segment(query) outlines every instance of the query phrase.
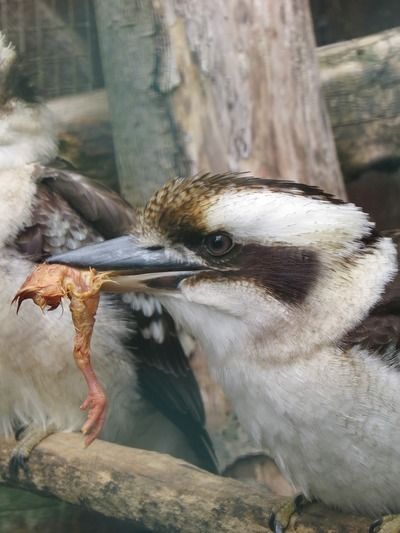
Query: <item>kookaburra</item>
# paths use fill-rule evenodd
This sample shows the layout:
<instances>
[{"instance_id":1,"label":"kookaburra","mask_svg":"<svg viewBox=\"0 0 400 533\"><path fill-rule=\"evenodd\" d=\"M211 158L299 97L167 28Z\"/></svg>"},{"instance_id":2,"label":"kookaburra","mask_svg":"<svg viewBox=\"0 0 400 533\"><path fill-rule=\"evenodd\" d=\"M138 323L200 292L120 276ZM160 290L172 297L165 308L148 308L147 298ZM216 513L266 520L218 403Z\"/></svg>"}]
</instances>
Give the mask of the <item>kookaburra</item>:
<instances>
[{"instance_id":1,"label":"kookaburra","mask_svg":"<svg viewBox=\"0 0 400 533\"><path fill-rule=\"evenodd\" d=\"M21 429L31 445L50 431L78 431L86 416L78 407L86 395L85 382L75 367L72 356L73 328L69 312L49 313L44 318L36 306L24 306L17 317L15 308L10 305L12 298L35 263L54 253L71 250L88 243L101 241L128 231L137 218L133 209L116 194L73 172L49 166L57 154L57 140L53 119L44 105L40 104L30 86L20 74L15 52L2 36L0 41L0 337L2 344L0 352L0 436L10 436ZM216 469L211 442L204 427L204 410L197 384L177 336L173 321L155 298L143 295L127 296L123 299L105 295L100 305L93 341L93 365L110 399L107 420L101 439L172 454L212 470Z\"/></svg>"},{"instance_id":2,"label":"kookaburra","mask_svg":"<svg viewBox=\"0 0 400 533\"><path fill-rule=\"evenodd\" d=\"M376 515L400 511L400 425L399 286L397 278L397 254L394 240L378 233L366 213L354 205L337 199L315 187L289 182L226 174L173 180L158 191L143 209L136 231L132 234L51 258L52 262L112 272L121 291L141 290L157 296L173 317L199 339L208 355L210 368L227 393L244 427L269 450L286 477L305 495L341 509Z\"/></svg>"}]
</instances>

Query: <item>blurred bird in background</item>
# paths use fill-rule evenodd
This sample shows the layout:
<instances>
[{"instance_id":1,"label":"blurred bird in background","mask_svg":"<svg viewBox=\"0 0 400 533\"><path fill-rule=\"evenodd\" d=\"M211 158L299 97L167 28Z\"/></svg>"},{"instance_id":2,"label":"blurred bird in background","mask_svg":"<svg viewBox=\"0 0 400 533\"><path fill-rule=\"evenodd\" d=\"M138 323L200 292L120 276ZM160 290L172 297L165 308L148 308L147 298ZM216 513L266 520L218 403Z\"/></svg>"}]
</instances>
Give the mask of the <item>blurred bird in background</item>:
<instances>
[{"instance_id":1,"label":"blurred bird in background","mask_svg":"<svg viewBox=\"0 0 400 533\"><path fill-rule=\"evenodd\" d=\"M44 318L35 306L25 306L17 317L10 303L14 294L34 265L52 254L73 250L81 246L126 233L136 222L136 213L120 196L71 170L57 159L57 135L52 116L40 101L20 67L13 48L2 35L0 41L0 204L0 334L2 342L0 357L0 433L7 437L17 434L21 439L15 450L15 463L26 458L33 446L48 434L55 431L78 431L86 415L78 408L86 393L84 381L74 365L72 356L73 328L69 313L50 313ZM94 368L108 395L110 406L101 439L171 454L215 472L217 468L212 444L205 429L204 411L199 389L177 335L173 320L154 297L139 294L122 297L108 296L102 299L98 312L92 347Z\"/></svg>"}]
</instances>

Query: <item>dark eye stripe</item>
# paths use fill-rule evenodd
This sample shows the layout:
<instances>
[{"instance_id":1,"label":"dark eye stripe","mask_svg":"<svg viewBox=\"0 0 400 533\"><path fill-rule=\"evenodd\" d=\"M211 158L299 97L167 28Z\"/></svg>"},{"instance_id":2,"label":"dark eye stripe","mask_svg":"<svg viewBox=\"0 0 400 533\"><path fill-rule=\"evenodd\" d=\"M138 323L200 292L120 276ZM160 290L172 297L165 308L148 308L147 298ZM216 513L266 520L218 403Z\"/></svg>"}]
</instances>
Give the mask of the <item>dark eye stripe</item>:
<instances>
[{"instance_id":1,"label":"dark eye stripe","mask_svg":"<svg viewBox=\"0 0 400 533\"><path fill-rule=\"evenodd\" d=\"M318 278L320 266L316 252L296 247L280 246L265 246L253 244L246 245L236 245L232 253L228 255L226 260L220 260L217 265L219 269L208 272L200 273L186 283L194 283L205 279L218 280L247 281L265 291L277 299L291 305L300 305L310 292Z\"/></svg>"}]
</instances>

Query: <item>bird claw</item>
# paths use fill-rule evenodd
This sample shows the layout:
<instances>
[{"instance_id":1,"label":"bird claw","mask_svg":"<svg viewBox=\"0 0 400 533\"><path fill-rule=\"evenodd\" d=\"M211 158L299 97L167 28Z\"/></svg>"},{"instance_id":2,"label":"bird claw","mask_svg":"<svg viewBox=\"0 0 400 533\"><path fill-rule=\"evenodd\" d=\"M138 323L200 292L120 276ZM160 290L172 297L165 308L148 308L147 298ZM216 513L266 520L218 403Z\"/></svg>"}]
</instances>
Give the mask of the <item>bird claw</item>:
<instances>
[{"instance_id":1,"label":"bird claw","mask_svg":"<svg viewBox=\"0 0 400 533\"><path fill-rule=\"evenodd\" d=\"M268 525L270 529L273 533L283 533L285 530L285 528L280 522L277 518L277 516L275 512L271 512L270 517L269 515Z\"/></svg>"},{"instance_id":2,"label":"bird claw","mask_svg":"<svg viewBox=\"0 0 400 533\"><path fill-rule=\"evenodd\" d=\"M378 533L383 522L382 518L380 518L371 523L368 531L370 532L368 533Z\"/></svg>"},{"instance_id":3,"label":"bird claw","mask_svg":"<svg viewBox=\"0 0 400 533\"><path fill-rule=\"evenodd\" d=\"M369 533L398 533L400 530L400 515L386 515L376 520L370 525L369 529Z\"/></svg>"},{"instance_id":4,"label":"bird claw","mask_svg":"<svg viewBox=\"0 0 400 533\"><path fill-rule=\"evenodd\" d=\"M23 470L26 474L27 470L27 463L29 456L26 456L18 451L13 452L9 461L8 466L9 475L11 479L17 478L20 470Z\"/></svg>"},{"instance_id":5,"label":"bird claw","mask_svg":"<svg viewBox=\"0 0 400 533\"><path fill-rule=\"evenodd\" d=\"M268 524L270 530L274 533L282 533L286 530L293 515L297 513L298 514L309 501L305 498L303 494L299 494L293 498L288 498L282 503L278 504L276 510L272 511L269 517Z\"/></svg>"},{"instance_id":6,"label":"bird claw","mask_svg":"<svg viewBox=\"0 0 400 533\"><path fill-rule=\"evenodd\" d=\"M27 463L33 449L44 439L56 431L57 429L54 424L50 424L46 429L38 428L34 426L27 426L18 432L18 441L12 452L8 466L10 478L17 478L20 470L22 470L26 473L28 469Z\"/></svg>"},{"instance_id":7,"label":"bird claw","mask_svg":"<svg viewBox=\"0 0 400 533\"><path fill-rule=\"evenodd\" d=\"M88 418L81 430L85 437L85 447L89 446L100 434L104 424L107 402L105 394L98 391L98 392L89 394L81 406L81 410L85 410L89 409Z\"/></svg>"}]
</instances>

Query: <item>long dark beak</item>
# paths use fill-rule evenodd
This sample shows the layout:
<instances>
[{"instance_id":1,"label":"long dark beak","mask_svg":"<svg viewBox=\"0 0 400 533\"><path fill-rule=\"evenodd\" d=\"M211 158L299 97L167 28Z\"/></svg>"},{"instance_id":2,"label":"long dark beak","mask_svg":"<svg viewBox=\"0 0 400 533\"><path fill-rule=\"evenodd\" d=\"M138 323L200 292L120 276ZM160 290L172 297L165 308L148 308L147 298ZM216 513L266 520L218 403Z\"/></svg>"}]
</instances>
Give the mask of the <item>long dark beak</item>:
<instances>
[{"instance_id":1,"label":"long dark beak","mask_svg":"<svg viewBox=\"0 0 400 533\"><path fill-rule=\"evenodd\" d=\"M127 235L92 245L87 246L68 252L49 257L46 262L50 264L61 264L81 268L94 268L98 271L109 272L112 281L104 284L103 291L115 292L152 289L157 290L163 289L167 290L176 289L181 281L201 270L208 270L200 262L190 261L179 261L173 254L162 247L145 247L139 244L136 238L131 235Z\"/></svg>"}]
</instances>

